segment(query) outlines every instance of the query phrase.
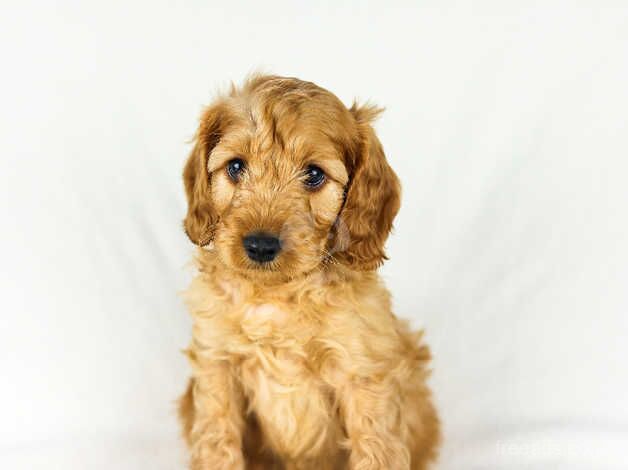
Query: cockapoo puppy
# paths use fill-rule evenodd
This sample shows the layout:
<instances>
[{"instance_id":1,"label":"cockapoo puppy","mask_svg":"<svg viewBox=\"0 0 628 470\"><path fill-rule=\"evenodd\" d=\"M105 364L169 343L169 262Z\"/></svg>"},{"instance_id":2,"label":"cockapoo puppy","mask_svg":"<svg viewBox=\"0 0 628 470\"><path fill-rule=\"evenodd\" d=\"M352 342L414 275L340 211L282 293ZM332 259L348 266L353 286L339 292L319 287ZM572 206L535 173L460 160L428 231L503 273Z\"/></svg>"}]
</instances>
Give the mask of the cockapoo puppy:
<instances>
[{"instance_id":1,"label":"cockapoo puppy","mask_svg":"<svg viewBox=\"0 0 628 470\"><path fill-rule=\"evenodd\" d=\"M439 438L439 423L426 382L430 354L419 333L413 332L391 312L391 297L375 271L386 258L383 247L400 204L400 186L370 123L381 111L373 106L345 106L333 94L311 83L292 78L254 76L205 109L183 176L189 207L184 223L186 233L198 247L198 272L185 297L194 322L192 342L187 352L194 373L180 402L179 413L190 452L191 470L281 469L292 470L424 470L435 459Z\"/></svg>"}]
</instances>

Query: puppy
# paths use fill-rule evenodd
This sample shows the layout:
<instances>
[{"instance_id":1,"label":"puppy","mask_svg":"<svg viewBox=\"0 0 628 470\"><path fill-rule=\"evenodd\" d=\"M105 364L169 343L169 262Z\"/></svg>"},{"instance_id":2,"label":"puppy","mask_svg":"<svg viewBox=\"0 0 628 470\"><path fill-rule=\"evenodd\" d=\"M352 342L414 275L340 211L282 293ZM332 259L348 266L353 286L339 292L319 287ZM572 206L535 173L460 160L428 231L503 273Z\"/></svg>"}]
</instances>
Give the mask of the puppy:
<instances>
[{"instance_id":1,"label":"puppy","mask_svg":"<svg viewBox=\"0 0 628 470\"><path fill-rule=\"evenodd\" d=\"M184 223L186 233L198 248L198 274L185 295L194 322L192 343L187 352L194 373L178 408L185 438L191 451L191 470L281 469L290 470L424 470L435 459L439 438L439 423L426 382L430 352L420 341L421 333L414 333L391 312L391 299L375 271L386 258L383 247L400 204L400 183L388 163L371 123L381 110L371 106L345 107L333 94L309 82L274 76L254 76L205 109L183 176L189 206Z\"/></svg>"}]
</instances>

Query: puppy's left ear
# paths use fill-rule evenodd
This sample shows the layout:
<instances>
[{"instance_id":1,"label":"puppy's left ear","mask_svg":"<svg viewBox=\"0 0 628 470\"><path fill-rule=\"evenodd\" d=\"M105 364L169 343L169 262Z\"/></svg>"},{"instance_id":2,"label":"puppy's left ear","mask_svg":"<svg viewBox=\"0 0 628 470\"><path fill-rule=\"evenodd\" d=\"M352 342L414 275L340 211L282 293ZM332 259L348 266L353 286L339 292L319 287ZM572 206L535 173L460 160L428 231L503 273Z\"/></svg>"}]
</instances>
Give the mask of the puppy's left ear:
<instances>
[{"instance_id":1,"label":"puppy's left ear","mask_svg":"<svg viewBox=\"0 0 628 470\"><path fill-rule=\"evenodd\" d=\"M358 140L349 151L352 164L348 189L343 209L338 217L339 235L346 237L346 250L337 252L334 256L337 260L358 270L373 270L380 266L386 258L384 244L391 230L393 221L400 207L400 184L396 175L388 164L381 144L375 133L371 123L383 110L373 106L359 106L354 103L350 110L357 124L358 132ZM340 233L344 228L345 234Z\"/></svg>"},{"instance_id":2,"label":"puppy's left ear","mask_svg":"<svg viewBox=\"0 0 628 470\"><path fill-rule=\"evenodd\" d=\"M199 127L196 134L193 148L184 167L183 178L188 204L188 210L184 222L184 230L192 242L200 246L208 245L213 238L214 227L219 218L214 209L211 194L211 176L208 171L208 159L211 152L220 140L224 132L225 120L224 106L219 102L206 109L201 118Z\"/></svg>"}]
</instances>

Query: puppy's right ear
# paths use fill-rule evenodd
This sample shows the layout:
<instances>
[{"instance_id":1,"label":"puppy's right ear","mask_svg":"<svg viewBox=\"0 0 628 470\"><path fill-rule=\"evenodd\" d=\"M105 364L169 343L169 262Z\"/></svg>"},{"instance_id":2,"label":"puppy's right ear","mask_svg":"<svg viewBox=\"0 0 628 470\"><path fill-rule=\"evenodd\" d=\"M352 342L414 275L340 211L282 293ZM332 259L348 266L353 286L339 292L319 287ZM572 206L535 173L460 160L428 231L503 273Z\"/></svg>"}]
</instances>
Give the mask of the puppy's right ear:
<instances>
[{"instance_id":1,"label":"puppy's right ear","mask_svg":"<svg viewBox=\"0 0 628 470\"><path fill-rule=\"evenodd\" d=\"M188 204L187 214L184 220L184 230L192 242L200 246L208 245L212 240L214 229L218 219L212 204L211 189L211 176L208 171L208 159L211 152L218 143L224 131L225 121L225 105L219 102L206 109L202 115L199 127L195 136L194 146L184 167L183 178Z\"/></svg>"}]
</instances>

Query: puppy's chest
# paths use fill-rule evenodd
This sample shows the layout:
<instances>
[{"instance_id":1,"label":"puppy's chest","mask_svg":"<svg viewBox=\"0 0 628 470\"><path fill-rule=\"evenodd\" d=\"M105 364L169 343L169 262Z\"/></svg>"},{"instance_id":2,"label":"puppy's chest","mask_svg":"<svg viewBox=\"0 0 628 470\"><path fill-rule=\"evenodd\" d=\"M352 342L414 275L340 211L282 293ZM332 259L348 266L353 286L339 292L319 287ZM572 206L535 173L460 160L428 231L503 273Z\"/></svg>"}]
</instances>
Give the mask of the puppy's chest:
<instances>
[{"instance_id":1,"label":"puppy's chest","mask_svg":"<svg viewBox=\"0 0 628 470\"><path fill-rule=\"evenodd\" d=\"M316 343L319 331L315 324L303 316L303 311L291 310L289 305L276 305L267 303L244 307L241 319L241 333L246 344L237 366L237 371L251 410L255 413L262 429L276 451L292 453L320 447L329 438L334 412L332 395L328 385L322 380L318 371Z\"/></svg>"},{"instance_id":2,"label":"puppy's chest","mask_svg":"<svg viewBox=\"0 0 628 470\"><path fill-rule=\"evenodd\" d=\"M317 393L324 386L317 373L318 365L315 360L318 355L316 345L320 329L308 321L304 321L299 312L289 306L266 303L246 306L243 310L240 322L240 340L243 344L239 362L239 374L244 385L255 397L257 403L289 398L293 393Z\"/></svg>"},{"instance_id":3,"label":"puppy's chest","mask_svg":"<svg viewBox=\"0 0 628 470\"><path fill-rule=\"evenodd\" d=\"M336 429L334 402L331 391L316 372L311 360L304 351L297 348L278 348L267 346L259 346L252 355L241 362L239 368L239 375L249 406L249 410L255 413L264 434L272 447L278 452L289 455L298 455L326 446Z\"/></svg>"}]
</instances>

